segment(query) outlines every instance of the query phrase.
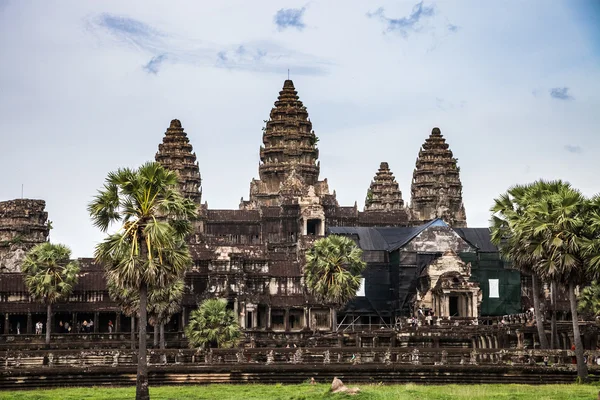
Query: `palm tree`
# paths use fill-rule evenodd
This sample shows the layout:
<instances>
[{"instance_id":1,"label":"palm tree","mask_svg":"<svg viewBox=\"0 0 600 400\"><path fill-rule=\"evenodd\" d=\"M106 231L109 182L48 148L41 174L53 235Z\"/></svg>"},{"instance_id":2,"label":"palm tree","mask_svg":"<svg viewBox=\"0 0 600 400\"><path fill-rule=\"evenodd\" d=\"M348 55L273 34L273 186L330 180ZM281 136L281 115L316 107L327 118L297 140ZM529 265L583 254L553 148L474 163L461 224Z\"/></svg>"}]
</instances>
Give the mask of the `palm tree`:
<instances>
[{"instance_id":1,"label":"palm tree","mask_svg":"<svg viewBox=\"0 0 600 400\"><path fill-rule=\"evenodd\" d=\"M512 262L513 266L522 273L531 276L535 318L541 348L546 349L550 347L548 342L543 323L539 296L540 292L539 277L532 269L533 255L535 244L530 238L524 237L521 234L526 211L537 198L536 192L533 188L534 184L528 185L518 185L514 186L494 200L494 204L491 209L492 217L490 222L491 240L499 249L503 257Z\"/></svg>"},{"instance_id":2,"label":"palm tree","mask_svg":"<svg viewBox=\"0 0 600 400\"><path fill-rule=\"evenodd\" d=\"M586 219L587 234L583 242L583 254L589 269L590 269L591 273L596 274L600 271L600 195L596 195L589 201Z\"/></svg>"},{"instance_id":3,"label":"palm tree","mask_svg":"<svg viewBox=\"0 0 600 400\"><path fill-rule=\"evenodd\" d=\"M589 267L582 248L590 232L586 224L590 209L590 202L577 190L567 183L556 181L552 189L544 193L538 202L534 203L526 212L521 234L536 243L536 247L533 253L534 259L533 269L536 274L549 281L555 281L567 287L572 317L574 341L577 364L578 378L585 382L588 378L588 371L584 359L584 351L579 328L575 290L578 285L588 283L597 277Z\"/></svg>"},{"instance_id":4,"label":"palm tree","mask_svg":"<svg viewBox=\"0 0 600 400\"><path fill-rule=\"evenodd\" d=\"M123 313L131 319L131 349L135 351L135 319L139 312L139 293L137 289L119 287L114 281L108 280L107 285L109 296L112 300L118 304Z\"/></svg>"},{"instance_id":5,"label":"palm tree","mask_svg":"<svg viewBox=\"0 0 600 400\"><path fill-rule=\"evenodd\" d=\"M60 244L53 244L46 242L37 245L28 252L22 263L21 270L25 275L25 283L32 297L36 300L46 305L47 309L46 335L45 340L46 346L49 346L51 329L52 304L69 296L78 280L78 274L80 270L79 263L75 260L71 260L71 251L67 246Z\"/></svg>"},{"instance_id":6,"label":"palm tree","mask_svg":"<svg viewBox=\"0 0 600 400\"><path fill-rule=\"evenodd\" d=\"M355 297L361 281L361 274L367 264L361 258L362 252L352 239L343 236L331 235L315 242L313 247L306 254L306 263L304 269L304 277L306 286L309 292L319 301L326 304L332 304L338 309ZM334 326L337 325L334 317Z\"/></svg>"},{"instance_id":7,"label":"palm tree","mask_svg":"<svg viewBox=\"0 0 600 400\"><path fill-rule=\"evenodd\" d=\"M233 311L228 309L226 300L222 299L209 299L202 302L197 310L191 312L189 321L185 328L185 333L191 348L208 347L212 347L227 348L235 346L241 336L241 332L239 324Z\"/></svg>"},{"instance_id":8,"label":"palm tree","mask_svg":"<svg viewBox=\"0 0 600 400\"><path fill-rule=\"evenodd\" d=\"M596 317L600 316L600 283L594 280L590 285L582 289L578 298L578 311L592 316Z\"/></svg>"},{"instance_id":9,"label":"palm tree","mask_svg":"<svg viewBox=\"0 0 600 400\"><path fill-rule=\"evenodd\" d=\"M180 277L191 263L191 257L184 238L191 232L190 218L196 217L196 205L190 200L182 197L177 188L178 184L177 174L164 168L159 163L149 162L134 170L127 168L109 173L104 186L89 205L88 210L95 225L105 233L114 222L123 224L117 232L110 235L96 247L95 254L96 260L105 266L107 281L111 281L120 288L128 289L137 288L139 292L139 321L138 325L139 341L136 399L149 399L146 352L146 336L148 297L148 289L167 286Z\"/></svg>"},{"instance_id":10,"label":"palm tree","mask_svg":"<svg viewBox=\"0 0 600 400\"><path fill-rule=\"evenodd\" d=\"M181 302L185 289L183 277L172 283L170 286L162 288L157 288L149 292L149 312L152 314L155 321L155 330L160 328L160 348L165 349L165 335L164 328L165 324L169 322L172 315L180 311L181 307Z\"/></svg>"}]
</instances>

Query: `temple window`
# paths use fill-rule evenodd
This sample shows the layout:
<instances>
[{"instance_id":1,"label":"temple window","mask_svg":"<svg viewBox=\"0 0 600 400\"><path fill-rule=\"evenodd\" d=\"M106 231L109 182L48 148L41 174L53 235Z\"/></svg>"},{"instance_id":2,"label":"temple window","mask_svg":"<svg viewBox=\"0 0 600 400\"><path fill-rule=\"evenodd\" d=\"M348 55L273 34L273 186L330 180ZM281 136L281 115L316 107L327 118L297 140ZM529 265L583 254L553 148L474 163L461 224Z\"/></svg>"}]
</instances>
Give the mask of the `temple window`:
<instances>
[{"instance_id":1,"label":"temple window","mask_svg":"<svg viewBox=\"0 0 600 400\"><path fill-rule=\"evenodd\" d=\"M449 315L452 316L460 316L459 309L459 297L457 296L449 296Z\"/></svg>"},{"instance_id":2,"label":"temple window","mask_svg":"<svg viewBox=\"0 0 600 400\"><path fill-rule=\"evenodd\" d=\"M307 235L312 235L316 236L321 234L321 220L319 219L309 219L307 222Z\"/></svg>"},{"instance_id":3,"label":"temple window","mask_svg":"<svg viewBox=\"0 0 600 400\"><path fill-rule=\"evenodd\" d=\"M304 328L304 311L302 310L290 310L289 313L289 326L291 330L299 330Z\"/></svg>"},{"instance_id":4,"label":"temple window","mask_svg":"<svg viewBox=\"0 0 600 400\"><path fill-rule=\"evenodd\" d=\"M329 328L329 322L330 314L329 310L315 310L311 310L312 320L312 329L325 329Z\"/></svg>"},{"instance_id":5,"label":"temple window","mask_svg":"<svg viewBox=\"0 0 600 400\"><path fill-rule=\"evenodd\" d=\"M272 310L271 319L271 323L273 331L274 330L285 330L285 319L284 310Z\"/></svg>"}]
</instances>

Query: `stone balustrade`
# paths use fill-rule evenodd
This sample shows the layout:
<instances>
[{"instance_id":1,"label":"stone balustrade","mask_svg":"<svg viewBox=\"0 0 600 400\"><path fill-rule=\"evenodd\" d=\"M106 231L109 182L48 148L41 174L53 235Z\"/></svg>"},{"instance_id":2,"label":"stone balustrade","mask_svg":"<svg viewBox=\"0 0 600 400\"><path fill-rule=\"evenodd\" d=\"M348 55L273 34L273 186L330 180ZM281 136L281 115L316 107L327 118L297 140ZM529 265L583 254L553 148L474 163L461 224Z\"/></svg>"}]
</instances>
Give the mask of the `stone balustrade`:
<instances>
[{"instance_id":1,"label":"stone balustrade","mask_svg":"<svg viewBox=\"0 0 600 400\"><path fill-rule=\"evenodd\" d=\"M462 365L501 366L534 366L548 368L566 367L573 368L572 361L575 356L574 352L569 350L525 350L503 349L435 348L379 348L289 348L223 349L196 350L190 349L148 350L148 360L151 365L167 365L194 366L219 364L226 365L252 364L259 365L280 365L287 364L320 365L324 364L343 365L373 364L388 365L445 365L458 366ZM108 349L104 350L50 350L46 351L30 350L0 351L0 365L2 369L31 368L47 367L52 368L64 368L133 366L137 364L136 352L128 349ZM587 362L593 366L600 357L600 351L586 351Z\"/></svg>"}]
</instances>

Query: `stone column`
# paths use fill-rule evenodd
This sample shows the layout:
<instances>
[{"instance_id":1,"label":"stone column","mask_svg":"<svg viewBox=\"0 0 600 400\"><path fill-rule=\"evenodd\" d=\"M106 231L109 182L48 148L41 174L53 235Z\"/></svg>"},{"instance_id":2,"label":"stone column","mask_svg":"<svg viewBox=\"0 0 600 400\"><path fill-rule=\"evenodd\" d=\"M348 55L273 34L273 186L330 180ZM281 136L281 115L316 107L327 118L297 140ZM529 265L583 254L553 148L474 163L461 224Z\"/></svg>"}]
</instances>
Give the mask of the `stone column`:
<instances>
[{"instance_id":1,"label":"stone column","mask_svg":"<svg viewBox=\"0 0 600 400\"><path fill-rule=\"evenodd\" d=\"M444 294L444 314L445 316L449 316L449 296L446 294Z\"/></svg>"},{"instance_id":2,"label":"stone column","mask_svg":"<svg viewBox=\"0 0 600 400\"><path fill-rule=\"evenodd\" d=\"M5 313L4 330L4 334L9 334L9 313Z\"/></svg>"},{"instance_id":3,"label":"stone column","mask_svg":"<svg viewBox=\"0 0 600 400\"><path fill-rule=\"evenodd\" d=\"M285 309L284 318L284 325L286 333L290 328L289 325L289 308L287 308Z\"/></svg>"},{"instance_id":4,"label":"stone column","mask_svg":"<svg viewBox=\"0 0 600 400\"><path fill-rule=\"evenodd\" d=\"M179 330L182 331L184 330L186 323L186 307L182 307L181 316L181 320Z\"/></svg>"},{"instance_id":5,"label":"stone column","mask_svg":"<svg viewBox=\"0 0 600 400\"><path fill-rule=\"evenodd\" d=\"M267 329L271 329L271 314L272 310L270 304L267 308Z\"/></svg>"},{"instance_id":6,"label":"stone column","mask_svg":"<svg viewBox=\"0 0 600 400\"><path fill-rule=\"evenodd\" d=\"M99 330L99 312L94 312L94 328L93 333L97 333Z\"/></svg>"},{"instance_id":7,"label":"stone column","mask_svg":"<svg viewBox=\"0 0 600 400\"><path fill-rule=\"evenodd\" d=\"M253 329L258 329L258 305L253 312Z\"/></svg>"},{"instance_id":8,"label":"stone column","mask_svg":"<svg viewBox=\"0 0 600 400\"><path fill-rule=\"evenodd\" d=\"M74 312L72 314L72 319L71 324L70 324L72 328L71 332L74 333L80 333L76 331L77 327L77 314L78 313Z\"/></svg>"},{"instance_id":9,"label":"stone column","mask_svg":"<svg viewBox=\"0 0 600 400\"><path fill-rule=\"evenodd\" d=\"M32 332L32 315L29 311L29 313L27 313L26 333L29 334L33 333Z\"/></svg>"},{"instance_id":10,"label":"stone column","mask_svg":"<svg viewBox=\"0 0 600 400\"><path fill-rule=\"evenodd\" d=\"M113 325L115 333L120 331L121 314L120 312L116 312L115 315L115 321Z\"/></svg>"},{"instance_id":11,"label":"stone column","mask_svg":"<svg viewBox=\"0 0 600 400\"><path fill-rule=\"evenodd\" d=\"M304 329L309 329L310 327L309 320L310 322L309 315L309 311L308 307L304 307Z\"/></svg>"},{"instance_id":12,"label":"stone column","mask_svg":"<svg viewBox=\"0 0 600 400\"><path fill-rule=\"evenodd\" d=\"M242 329L246 329L247 328L246 323L246 307L245 303L241 306L241 310L238 316L238 320Z\"/></svg>"}]
</instances>

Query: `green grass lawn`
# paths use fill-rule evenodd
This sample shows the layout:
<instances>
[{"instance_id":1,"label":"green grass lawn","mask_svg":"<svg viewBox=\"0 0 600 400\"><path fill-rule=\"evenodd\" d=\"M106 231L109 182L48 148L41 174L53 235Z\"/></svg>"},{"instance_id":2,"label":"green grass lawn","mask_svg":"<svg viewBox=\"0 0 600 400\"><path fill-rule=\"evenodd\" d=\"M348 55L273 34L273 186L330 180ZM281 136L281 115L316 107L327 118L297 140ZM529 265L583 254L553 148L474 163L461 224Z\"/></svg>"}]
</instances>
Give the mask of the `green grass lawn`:
<instances>
[{"instance_id":1,"label":"green grass lawn","mask_svg":"<svg viewBox=\"0 0 600 400\"><path fill-rule=\"evenodd\" d=\"M152 400L181 399L251 400L277 399L284 400L341 399L371 400L388 399L409 400L432 399L441 400L445 399L484 400L492 399L513 400L549 399L596 400L600 385L543 385L539 386L519 385L459 385L427 386L410 384L402 385L375 385L363 384L346 386L359 386L362 392L355 396L340 394L333 395L329 393L329 385L321 384L312 386L308 384L292 385L269 385L250 384L244 385L171 386L151 387L150 391ZM48 390L0 392L0 400L64 400L105 399L114 400L135 398L135 388L104 388L89 387L85 388L65 388Z\"/></svg>"}]
</instances>

